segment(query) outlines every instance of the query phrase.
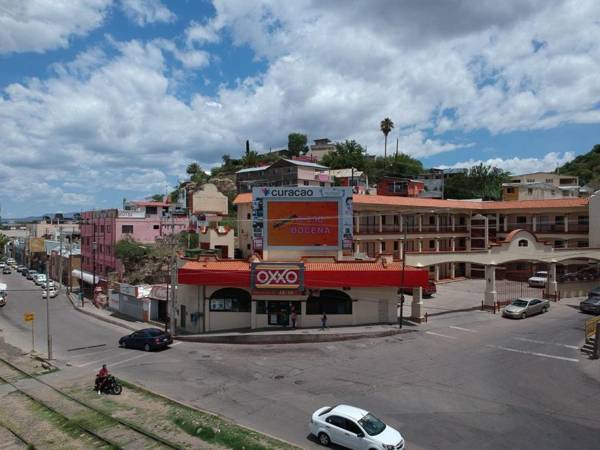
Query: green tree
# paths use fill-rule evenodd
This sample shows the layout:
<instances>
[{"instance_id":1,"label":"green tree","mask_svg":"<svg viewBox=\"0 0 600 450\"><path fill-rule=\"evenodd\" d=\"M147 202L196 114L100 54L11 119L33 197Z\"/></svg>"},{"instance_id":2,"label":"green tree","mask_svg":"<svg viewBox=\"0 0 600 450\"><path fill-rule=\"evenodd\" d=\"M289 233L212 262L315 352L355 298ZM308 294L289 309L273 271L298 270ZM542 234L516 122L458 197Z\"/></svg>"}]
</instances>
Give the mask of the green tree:
<instances>
[{"instance_id":1,"label":"green tree","mask_svg":"<svg viewBox=\"0 0 600 450\"><path fill-rule=\"evenodd\" d=\"M308 151L307 142L307 137L305 134L297 133L290 133L288 136L288 149L290 156L298 156L302 153L303 154Z\"/></svg>"},{"instance_id":2,"label":"green tree","mask_svg":"<svg viewBox=\"0 0 600 450\"><path fill-rule=\"evenodd\" d=\"M148 252L148 248L135 240L130 238L125 238L117 241L115 248L115 255L124 265L126 272L134 270L137 265L141 264L141 263Z\"/></svg>"},{"instance_id":3,"label":"green tree","mask_svg":"<svg viewBox=\"0 0 600 450\"><path fill-rule=\"evenodd\" d=\"M486 200L500 200L502 196L502 183L507 182L510 178L509 172L503 170L496 167L480 164L470 168L468 173L455 175L447 179L444 185L444 193L446 198L460 199L479 198Z\"/></svg>"},{"instance_id":4,"label":"green tree","mask_svg":"<svg viewBox=\"0 0 600 450\"><path fill-rule=\"evenodd\" d=\"M245 154L241 160L241 166L244 168L252 167L256 166L259 162L259 156L257 152L253 150L250 150L249 152Z\"/></svg>"},{"instance_id":5,"label":"green tree","mask_svg":"<svg viewBox=\"0 0 600 450\"><path fill-rule=\"evenodd\" d=\"M347 140L342 143L336 143L336 150L325 155L321 161L322 164L332 169L353 168L363 171L367 168L367 157L365 149L358 143L354 140Z\"/></svg>"},{"instance_id":6,"label":"green tree","mask_svg":"<svg viewBox=\"0 0 600 450\"><path fill-rule=\"evenodd\" d=\"M385 119L381 121L380 125L380 129L384 135L384 157L387 157L387 139L388 135L394 127L394 123L392 122L390 118L386 117Z\"/></svg>"},{"instance_id":7,"label":"green tree","mask_svg":"<svg viewBox=\"0 0 600 450\"><path fill-rule=\"evenodd\" d=\"M161 194L152 194L154 195L150 196L150 200L153 201L157 202L161 202L164 200L164 196Z\"/></svg>"},{"instance_id":8,"label":"green tree","mask_svg":"<svg viewBox=\"0 0 600 450\"><path fill-rule=\"evenodd\" d=\"M423 165L420 161L405 154L400 153L396 155L385 157L377 157L369 161L367 172L373 183L380 181L384 177L414 177L424 171Z\"/></svg>"},{"instance_id":9,"label":"green tree","mask_svg":"<svg viewBox=\"0 0 600 450\"><path fill-rule=\"evenodd\" d=\"M588 153L578 156L573 160L565 164L557 169L557 173L563 175L577 176L581 185L590 184L596 186L600 185L600 144L596 144Z\"/></svg>"},{"instance_id":10,"label":"green tree","mask_svg":"<svg viewBox=\"0 0 600 450\"><path fill-rule=\"evenodd\" d=\"M4 255L5 247L10 241L10 238L7 236L1 233L0 234L0 255Z\"/></svg>"}]
</instances>

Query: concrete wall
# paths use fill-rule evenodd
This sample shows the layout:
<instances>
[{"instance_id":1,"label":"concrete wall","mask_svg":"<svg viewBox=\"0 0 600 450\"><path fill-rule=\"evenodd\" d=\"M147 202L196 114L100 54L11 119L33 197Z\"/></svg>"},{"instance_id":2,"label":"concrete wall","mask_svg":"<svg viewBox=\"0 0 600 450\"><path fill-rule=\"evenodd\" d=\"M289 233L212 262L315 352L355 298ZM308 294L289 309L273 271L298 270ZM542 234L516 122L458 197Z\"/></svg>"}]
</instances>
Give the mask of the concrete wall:
<instances>
[{"instance_id":1,"label":"concrete wall","mask_svg":"<svg viewBox=\"0 0 600 450\"><path fill-rule=\"evenodd\" d=\"M208 228L203 232L198 233L199 243L208 243L210 249L215 249L216 246L226 246L228 250L227 251L228 258L234 258L234 243L235 239L234 234L234 230L229 230L229 232L223 234L212 228Z\"/></svg>"},{"instance_id":2,"label":"concrete wall","mask_svg":"<svg viewBox=\"0 0 600 450\"><path fill-rule=\"evenodd\" d=\"M192 198L192 210L194 214L199 213L210 213L224 216L228 214L228 198L217 190L217 187L213 184L205 184L202 189L193 193Z\"/></svg>"},{"instance_id":3,"label":"concrete wall","mask_svg":"<svg viewBox=\"0 0 600 450\"><path fill-rule=\"evenodd\" d=\"M592 195L589 200L589 222L590 226L589 231L589 246L593 248L600 248L600 189Z\"/></svg>"},{"instance_id":4,"label":"concrete wall","mask_svg":"<svg viewBox=\"0 0 600 450\"><path fill-rule=\"evenodd\" d=\"M213 312L215 311L209 313L209 318L208 322L210 331L229 330L233 329L250 328L251 324L251 312Z\"/></svg>"},{"instance_id":5,"label":"concrete wall","mask_svg":"<svg viewBox=\"0 0 600 450\"><path fill-rule=\"evenodd\" d=\"M191 322L191 314L196 313L200 313L204 314L204 303L202 297L202 287L189 285L179 285L177 289L178 320L178 325L181 326L181 317L179 317L181 310L180 305L186 305L186 316L185 320L186 324L185 331L191 333L200 333L204 332L204 317L201 317L198 322Z\"/></svg>"}]
</instances>

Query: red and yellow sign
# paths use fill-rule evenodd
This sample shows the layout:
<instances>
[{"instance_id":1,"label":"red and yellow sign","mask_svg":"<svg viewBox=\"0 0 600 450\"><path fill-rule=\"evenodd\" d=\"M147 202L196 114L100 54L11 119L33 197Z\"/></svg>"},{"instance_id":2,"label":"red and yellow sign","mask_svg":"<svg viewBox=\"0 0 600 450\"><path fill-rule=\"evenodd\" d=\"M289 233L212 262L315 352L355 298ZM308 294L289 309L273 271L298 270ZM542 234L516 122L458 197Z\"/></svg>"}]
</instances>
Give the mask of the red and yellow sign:
<instances>
[{"instance_id":1,"label":"red and yellow sign","mask_svg":"<svg viewBox=\"0 0 600 450\"><path fill-rule=\"evenodd\" d=\"M269 201L268 206L268 246L296 246L300 247L321 246L338 246L339 233L338 226L338 201L304 201L300 202L286 201Z\"/></svg>"}]
</instances>

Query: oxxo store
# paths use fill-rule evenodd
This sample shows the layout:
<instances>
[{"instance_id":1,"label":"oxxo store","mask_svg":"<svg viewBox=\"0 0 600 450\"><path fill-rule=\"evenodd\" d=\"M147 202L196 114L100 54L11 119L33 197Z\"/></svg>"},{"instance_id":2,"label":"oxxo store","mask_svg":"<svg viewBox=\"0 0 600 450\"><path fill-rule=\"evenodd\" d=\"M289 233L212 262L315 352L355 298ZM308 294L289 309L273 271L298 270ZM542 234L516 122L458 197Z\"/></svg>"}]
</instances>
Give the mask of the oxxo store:
<instances>
[{"instance_id":1,"label":"oxxo store","mask_svg":"<svg viewBox=\"0 0 600 450\"><path fill-rule=\"evenodd\" d=\"M186 260L179 270L179 283L178 295L180 328L190 332L206 332L239 329L254 329L291 326L292 312L296 313L297 327L318 327L323 313L328 316L328 326L337 326L395 322L397 297L402 271L400 263L391 261L386 257L373 261L340 261L330 258L309 258L297 263L286 263L234 261L219 260L213 257L208 257L198 260ZM404 277L404 285L417 291L413 301L420 301L420 288L427 285L428 276L427 271L406 267Z\"/></svg>"},{"instance_id":2,"label":"oxxo store","mask_svg":"<svg viewBox=\"0 0 600 450\"><path fill-rule=\"evenodd\" d=\"M198 260L183 260L178 275L179 286L177 295L179 327L189 332L203 332L224 330L289 326L293 314L298 327L319 327L322 314L327 314L329 326L395 322L397 294L402 278L402 269L399 263L386 256L370 261L357 261L352 258L352 189L343 187L323 188L313 187L271 188L253 188L251 240L253 255L249 260L221 260L209 256ZM406 267L403 284L407 289L427 286L427 271Z\"/></svg>"}]
</instances>

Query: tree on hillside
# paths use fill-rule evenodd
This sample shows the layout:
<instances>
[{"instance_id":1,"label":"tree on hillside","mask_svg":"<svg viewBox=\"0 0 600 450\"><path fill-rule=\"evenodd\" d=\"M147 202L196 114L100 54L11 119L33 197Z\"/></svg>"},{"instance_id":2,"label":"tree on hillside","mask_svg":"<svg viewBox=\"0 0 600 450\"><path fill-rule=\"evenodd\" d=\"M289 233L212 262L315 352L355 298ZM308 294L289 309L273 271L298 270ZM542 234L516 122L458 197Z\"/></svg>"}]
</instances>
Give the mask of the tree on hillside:
<instances>
[{"instance_id":1,"label":"tree on hillside","mask_svg":"<svg viewBox=\"0 0 600 450\"><path fill-rule=\"evenodd\" d=\"M394 123L387 116L385 119L381 121L380 126L381 131L383 132L385 141L384 142L384 157L387 157L387 139L388 135L394 127Z\"/></svg>"},{"instance_id":2,"label":"tree on hillside","mask_svg":"<svg viewBox=\"0 0 600 450\"><path fill-rule=\"evenodd\" d=\"M307 137L305 134L297 133L290 133L288 136L288 149L290 156L300 156L301 152L303 154L307 152L308 149L307 144Z\"/></svg>"},{"instance_id":3,"label":"tree on hillside","mask_svg":"<svg viewBox=\"0 0 600 450\"><path fill-rule=\"evenodd\" d=\"M134 240L129 238L118 240L115 247L115 255L123 264L126 272L134 269L136 265L140 264L148 252L147 247Z\"/></svg>"},{"instance_id":4,"label":"tree on hillside","mask_svg":"<svg viewBox=\"0 0 600 450\"><path fill-rule=\"evenodd\" d=\"M10 240L9 237L1 233L0 234L0 255L4 255L5 246L9 243Z\"/></svg>"},{"instance_id":5,"label":"tree on hillside","mask_svg":"<svg viewBox=\"0 0 600 450\"><path fill-rule=\"evenodd\" d=\"M321 161L322 164L332 169L336 169L349 168L353 167L358 170L365 170L367 165L367 158L365 149L358 143L354 140L349 141L347 140L342 143L336 143L336 150L325 155Z\"/></svg>"},{"instance_id":6,"label":"tree on hillside","mask_svg":"<svg viewBox=\"0 0 600 450\"><path fill-rule=\"evenodd\" d=\"M597 187L600 183L600 144L596 144L587 154L580 155L571 161L558 168L557 173L564 175L578 176L581 185L590 184Z\"/></svg>"},{"instance_id":7,"label":"tree on hillside","mask_svg":"<svg viewBox=\"0 0 600 450\"><path fill-rule=\"evenodd\" d=\"M251 150L245 154L241 160L241 166L244 168L255 167L259 162L259 156L257 152L253 150Z\"/></svg>"},{"instance_id":8,"label":"tree on hillside","mask_svg":"<svg viewBox=\"0 0 600 450\"><path fill-rule=\"evenodd\" d=\"M460 199L480 198L484 200L500 200L502 196L502 183L507 182L510 178L510 173L496 167L480 164L470 168L467 174L457 174L445 180L444 189L445 198Z\"/></svg>"},{"instance_id":9,"label":"tree on hillside","mask_svg":"<svg viewBox=\"0 0 600 450\"><path fill-rule=\"evenodd\" d=\"M422 163L418 160L411 157L405 154L400 153L396 155L385 157L377 157L374 159L369 161L369 166L367 171L372 182L376 183L384 177L398 177L402 178L407 177L413 177L423 172L424 170Z\"/></svg>"},{"instance_id":10,"label":"tree on hillside","mask_svg":"<svg viewBox=\"0 0 600 450\"><path fill-rule=\"evenodd\" d=\"M199 164L195 162L191 163L186 169L186 173L190 176L190 180L198 185L201 185L207 182L208 178L209 178L207 173L205 173Z\"/></svg>"}]
</instances>

